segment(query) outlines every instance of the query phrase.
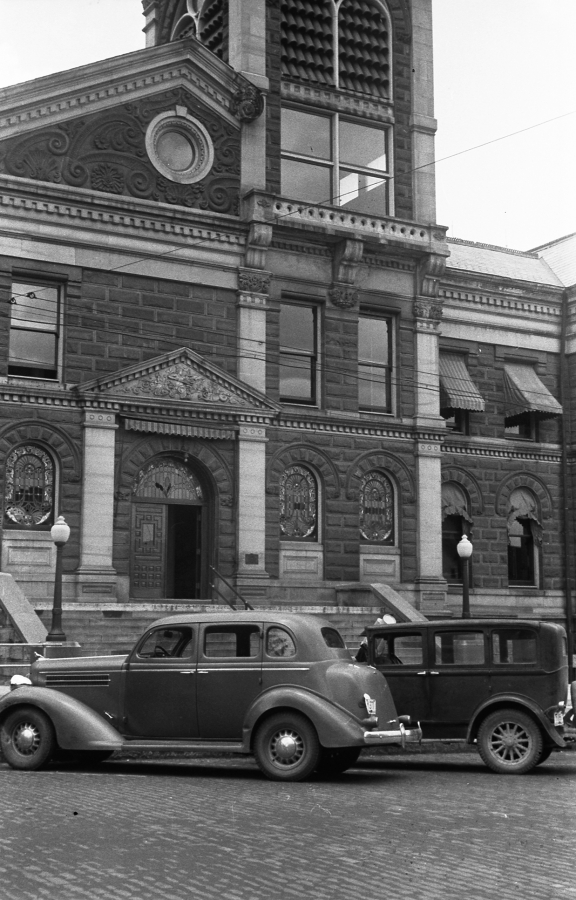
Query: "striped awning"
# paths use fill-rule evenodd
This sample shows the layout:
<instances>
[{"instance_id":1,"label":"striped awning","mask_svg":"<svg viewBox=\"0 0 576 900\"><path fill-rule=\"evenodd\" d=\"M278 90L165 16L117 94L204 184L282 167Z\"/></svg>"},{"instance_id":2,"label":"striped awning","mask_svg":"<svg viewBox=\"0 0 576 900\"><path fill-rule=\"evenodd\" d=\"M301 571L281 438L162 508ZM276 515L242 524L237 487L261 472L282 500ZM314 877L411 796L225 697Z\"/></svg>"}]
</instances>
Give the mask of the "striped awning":
<instances>
[{"instance_id":1,"label":"striped awning","mask_svg":"<svg viewBox=\"0 0 576 900\"><path fill-rule=\"evenodd\" d=\"M449 353L440 355L440 409L459 409L479 411L485 411L485 402L477 387L473 382L467 369L463 357Z\"/></svg>"},{"instance_id":2,"label":"striped awning","mask_svg":"<svg viewBox=\"0 0 576 900\"><path fill-rule=\"evenodd\" d=\"M516 363L506 363L504 369L505 418L512 418L527 412L534 412L542 419L562 415L563 411L561 404L556 400L540 379L531 365Z\"/></svg>"},{"instance_id":3,"label":"striped awning","mask_svg":"<svg viewBox=\"0 0 576 900\"><path fill-rule=\"evenodd\" d=\"M131 430L143 432L190 437L195 437L220 440L227 439L235 439L237 435L234 429L221 429L202 426L194 426L178 423L141 420L126 418L124 422L126 430Z\"/></svg>"}]
</instances>

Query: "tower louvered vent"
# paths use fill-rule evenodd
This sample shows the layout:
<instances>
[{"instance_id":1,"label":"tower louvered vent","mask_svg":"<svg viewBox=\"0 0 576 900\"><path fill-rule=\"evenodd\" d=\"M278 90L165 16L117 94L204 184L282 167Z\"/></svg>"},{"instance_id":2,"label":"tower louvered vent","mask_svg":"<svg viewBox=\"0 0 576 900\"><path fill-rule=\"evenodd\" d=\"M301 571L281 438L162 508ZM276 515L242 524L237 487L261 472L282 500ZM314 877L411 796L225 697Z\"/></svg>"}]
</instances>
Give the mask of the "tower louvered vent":
<instances>
[{"instance_id":1,"label":"tower louvered vent","mask_svg":"<svg viewBox=\"0 0 576 900\"><path fill-rule=\"evenodd\" d=\"M224 6L222 0L208 0L203 5L199 23L199 37L202 43L216 55L221 59L227 60L226 45L225 36L227 32L227 23L225 19Z\"/></svg>"},{"instance_id":2,"label":"tower louvered vent","mask_svg":"<svg viewBox=\"0 0 576 900\"><path fill-rule=\"evenodd\" d=\"M390 37L387 19L376 4L368 2L360 3L355 0L345 0L339 10L339 77L341 90L373 95L386 99L390 97L390 84L389 59Z\"/></svg>"},{"instance_id":3,"label":"tower louvered vent","mask_svg":"<svg viewBox=\"0 0 576 900\"><path fill-rule=\"evenodd\" d=\"M334 86L333 64L332 16L330 4L324 0L283 0L281 7L281 50L282 74L290 78L330 86Z\"/></svg>"}]
</instances>

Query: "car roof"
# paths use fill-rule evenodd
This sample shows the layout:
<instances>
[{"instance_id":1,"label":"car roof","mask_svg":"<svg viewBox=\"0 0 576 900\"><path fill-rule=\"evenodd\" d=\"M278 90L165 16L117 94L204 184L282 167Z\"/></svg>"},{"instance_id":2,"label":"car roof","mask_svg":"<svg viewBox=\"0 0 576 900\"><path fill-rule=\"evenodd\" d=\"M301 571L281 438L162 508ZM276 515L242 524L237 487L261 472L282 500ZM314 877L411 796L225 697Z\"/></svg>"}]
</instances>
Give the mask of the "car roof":
<instances>
[{"instance_id":1,"label":"car roof","mask_svg":"<svg viewBox=\"0 0 576 900\"><path fill-rule=\"evenodd\" d=\"M494 617L494 618L437 619L428 621L406 622L387 625L372 625L367 627L367 632L387 630L391 632L408 628L446 628L460 630L467 630L471 628L486 627L513 627L517 629L527 627L562 629L561 625L533 619L503 618Z\"/></svg>"},{"instance_id":2,"label":"car roof","mask_svg":"<svg viewBox=\"0 0 576 900\"><path fill-rule=\"evenodd\" d=\"M196 613L186 613L171 615L157 620L151 623L149 628L167 625L206 624L235 624L245 622L270 623L282 625L292 629L305 628L317 631L318 627L334 627L327 618L321 615L309 614L285 613L281 611L257 609L237 611L229 609L217 609Z\"/></svg>"}]
</instances>

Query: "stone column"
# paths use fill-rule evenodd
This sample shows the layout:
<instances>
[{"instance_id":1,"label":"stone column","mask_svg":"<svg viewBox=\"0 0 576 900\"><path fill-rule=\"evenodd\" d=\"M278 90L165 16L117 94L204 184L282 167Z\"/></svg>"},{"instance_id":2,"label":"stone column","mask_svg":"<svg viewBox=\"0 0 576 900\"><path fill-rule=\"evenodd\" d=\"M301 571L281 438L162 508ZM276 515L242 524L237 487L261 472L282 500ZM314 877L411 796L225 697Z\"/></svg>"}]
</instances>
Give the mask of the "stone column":
<instances>
[{"instance_id":1,"label":"stone column","mask_svg":"<svg viewBox=\"0 0 576 900\"><path fill-rule=\"evenodd\" d=\"M115 414L96 410L89 410L85 412L84 429L84 453L82 483L80 565L76 573L79 599L102 600L116 600L116 572L112 565L113 551L114 473L115 432L117 427Z\"/></svg>"},{"instance_id":2,"label":"stone column","mask_svg":"<svg viewBox=\"0 0 576 900\"><path fill-rule=\"evenodd\" d=\"M268 306L268 294L270 283L269 273L248 269L240 269L239 274L239 288L237 301L238 313L238 336L237 340L238 354L238 378L264 394L266 390L266 313Z\"/></svg>"},{"instance_id":3,"label":"stone column","mask_svg":"<svg viewBox=\"0 0 576 900\"><path fill-rule=\"evenodd\" d=\"M419 273L419 295L414 302L415 338L416 462L417 484L417 556L418 566L417 587L420 609L425 613L444 609L446 597L446 583L442 573L441 461L441 442L445 426L440 414L439 387L439 354L438 343L442 304L437 298L437 281L444 268L443 257L431 256L422 263Z\"/></svg>"},{"instance_id":4,"label":"stone column","mask_svg":"<svg viewBox=\"0 0 576 900\"><path fill-rule=\"evenodd\" d=\"M256 600L264 599L266 583L269 577L265 569L265 506L266 428L258 426L240 425L238 445L238 515L237 519L238 551L237 584L239 592L248 599Z\"/></svg>"},{"instance_id":5,"label":"stone column","mask_svg":"<svg viewBox=\"0 0 576 900\"><path fill-rule=\"evenodd\" d=\"M229 42L229 64L261 92L265 94L268 90L269 84L266 74L266 0L229 0L229 18L228 22ZM241 194L253 189L266 189L266 116L262 114L263 108L259 104L245 117L240 117L243 123L241 138ZM249 91L244 87L240 90L246 100L250 103Z\"/></svg>"},{"instance_id":6,"label":"stone column","mask_svg":"<svg viewBox=\"0 0 576 900\"><path fill-rule=\"evenodd\" d=\"M413 160L414 220L420 222L433 225L436 220L434 149L434 138L437 128L437 123L434 116L433 79L433 45L431 0L413 0L412 7L413 26L412 49L412 86L413 108L411 123L413 146Z\"/></svg>"}]
</instances>

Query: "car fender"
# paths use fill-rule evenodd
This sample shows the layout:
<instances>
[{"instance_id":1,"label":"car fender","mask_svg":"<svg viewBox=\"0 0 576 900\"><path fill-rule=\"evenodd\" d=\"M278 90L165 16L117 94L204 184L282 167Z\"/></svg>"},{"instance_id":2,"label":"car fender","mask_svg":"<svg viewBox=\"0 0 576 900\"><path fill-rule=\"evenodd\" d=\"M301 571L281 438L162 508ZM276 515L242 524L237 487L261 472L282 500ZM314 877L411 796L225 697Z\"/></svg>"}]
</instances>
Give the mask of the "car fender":
<instances>
[{"instance_id":1,"label":"car fender","mask_svg":"<svg viewBox=\"0 0 576 900\"><path fill-rule=\"evenodd\" d=\"M101 716L85 704L61 692L48 688L33 686L21 686L0 697L0 724L12 710L20 706L33 706L44 712L53 723L58 744L62 749L79 750L116 750L122 748L123 740L120 734Z\"/></svg>"},{"instance_id":2,"label":"car fender","mask_svg":"<svg viewBox=\"0 0 576 900\"><path fill-rule=\"evenodd\" d=\"M499 694L484 702L474 713L469 723L466 740L471 744L476 738L481 720L492 711L505 706L511 706L522 708L531 713L547 736L559 747L566 747L564 740L544 714L541 708L529 698L520 695L510 694Z\"/></svg>"},{"instance_id":3,"label":"car fender","mask_svg":"<svg viewBox=\"0 0 576 900\"><path fill-rule=\"evenodd\" d=\"M265 714L288 709L301 713L311 721L315 728L322 746L331 747L365 746L363 736L367 727L361 718L357 718L342 708L328 701L320 695L299 687L282 686L272 688L260 695L251 706L245 719L243 731L243 746L246 751L250 752L252 734L259 721Z\"/></svg>"}]
</instances>

